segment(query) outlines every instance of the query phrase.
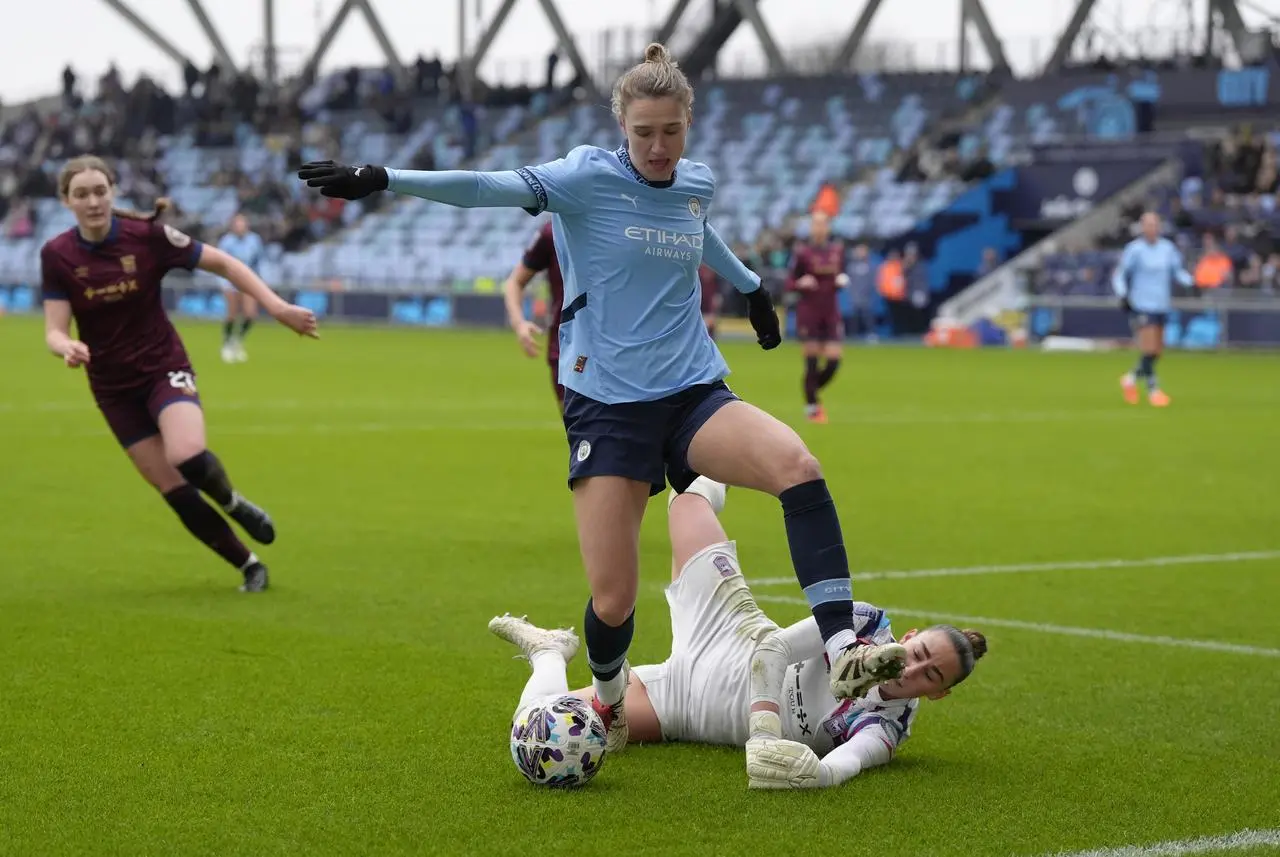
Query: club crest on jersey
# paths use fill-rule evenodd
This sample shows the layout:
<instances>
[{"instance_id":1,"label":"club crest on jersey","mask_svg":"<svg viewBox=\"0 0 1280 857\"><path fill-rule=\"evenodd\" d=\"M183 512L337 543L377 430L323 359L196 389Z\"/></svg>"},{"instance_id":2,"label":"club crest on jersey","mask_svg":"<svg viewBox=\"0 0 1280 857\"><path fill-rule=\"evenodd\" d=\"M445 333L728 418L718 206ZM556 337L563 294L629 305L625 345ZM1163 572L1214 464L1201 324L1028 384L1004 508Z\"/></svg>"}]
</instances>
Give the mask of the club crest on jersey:
<instances>
[{"instance_id":1,"label":"club crest on jersey","mask_svg":"<svg viewBox=\"0 0 1280 857\"><path fill-rule=\"evenodd\" d=\"M722 578L727 578L733 576L736 572L731 559L727 555L718 553L712 556L712 562Z\"/></svg>"},{"instance_id":2,"label":"club crest on jersey","mask_svg":"<svg viewBox=\"0 0 1280 857\"><path fill-rule=\"evenodd\" d=\"M122 271L127 274L131 274L136 273L136 257L133 255L128 255L121 257L120 262Z\"/></svg>"},{"instance_id":3,"label":"club crest on jersey","mask_svg":"<svg viewBox=\"0 0 1280 857\"><path fill-rule=\"evenodd\" d=\"M74 271L74 275L76 279L86 279L89 274L89 268L86 266L77 266Z\"/></svg>"},{"instance_id":4,"label":"club crest on jersey","mask_svg":"<svg viewBox=\"0 0 1280 857\"><path fill-rule=\"evenodd\" d=\"M688 206L691 216L698 219L701 215L701 203L699 198L695 197L691 197L688 202Z\"/></svg>"}]
</instances>

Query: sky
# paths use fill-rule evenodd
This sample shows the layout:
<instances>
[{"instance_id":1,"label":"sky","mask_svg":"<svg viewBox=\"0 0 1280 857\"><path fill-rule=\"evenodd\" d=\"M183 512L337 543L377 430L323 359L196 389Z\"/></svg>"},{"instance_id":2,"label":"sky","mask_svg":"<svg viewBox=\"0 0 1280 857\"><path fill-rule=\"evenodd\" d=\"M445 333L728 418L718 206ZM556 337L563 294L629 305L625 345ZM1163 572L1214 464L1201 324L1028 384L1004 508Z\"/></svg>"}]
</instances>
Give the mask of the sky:
<instances>
[{"instance_id":1,"label":"sky","mask_svg":"<svg viewBox=\"0 0 1280 857\"><path fill-rule=\"evenodd\" d=\"M37 0L40 17L24 16L21 25L0 28L0 98L9 103L59 92L61 70L69 61L82 78L96 79L113 60L128 82L141 72L174 87L182 77L174 64L102 0ZM373 0L374 6L403 62L412 62L420 53L450 62L459 55L459 8L463 6L468 51L501 0ZM956 61L960 1L956 0L884 0L867 39L912 42L917 60L932 67ZM1076 0L982 0L1015 70L1026 71L1037 60L1043 62L1074 8ZM491 83L537 82L545 73L545 57L556 41L538 0L518 0L480 72ZM629 27L640 50L645 29L659 26L675 0L555 0L563 18L590 62L601 54L602 33L612 31L615 45L627 43L621 34ZM783 50L846 34L860 11L864 0L760 0L761 13ZM1099 0L1092 21L1115 32L1157 28L1167 33L1186 29L1190 6L1196 21L1203 21L1206 0ZM342 0L276 0L276 35L281 67L286 71L299 68ZM203 0L204 6L236 63L261 62L263 38L262 0ZM203 67L215 56L187 2L180 0L124 0L133 9ZM382 63L379 48L360 14L351 14L321 69ZM722 52L728 70L762 68L762 54L752 29L744 24ZM1268 15L1280 16L1280 0L1239 0L1247 24L1258 25ZM708 0L692 0L691 11L707 5Z\"/></svg>"}]
</instances>

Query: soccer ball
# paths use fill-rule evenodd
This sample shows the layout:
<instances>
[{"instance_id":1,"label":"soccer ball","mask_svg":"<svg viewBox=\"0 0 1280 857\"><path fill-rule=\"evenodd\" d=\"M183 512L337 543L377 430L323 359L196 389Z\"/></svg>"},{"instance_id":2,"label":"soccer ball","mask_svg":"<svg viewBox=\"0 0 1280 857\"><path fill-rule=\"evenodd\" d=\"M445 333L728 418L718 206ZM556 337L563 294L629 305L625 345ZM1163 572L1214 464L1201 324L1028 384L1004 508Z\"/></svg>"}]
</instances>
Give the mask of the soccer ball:
<instances>
[{"instance_id":1,"label":"soccer ball","mask_svg":"<svg viewBox=\"0 0 1280 857\"><path fill-rule=\"evenodd\" d=\"M531 783L555 787L575 787L585 785L597 774L604 760L606 745L606 729L602 720L587 702L575 696L562 695L528 706L517 713L513 722L510 742L512 758L520 771Z\"/></svg>"}]
</instances>

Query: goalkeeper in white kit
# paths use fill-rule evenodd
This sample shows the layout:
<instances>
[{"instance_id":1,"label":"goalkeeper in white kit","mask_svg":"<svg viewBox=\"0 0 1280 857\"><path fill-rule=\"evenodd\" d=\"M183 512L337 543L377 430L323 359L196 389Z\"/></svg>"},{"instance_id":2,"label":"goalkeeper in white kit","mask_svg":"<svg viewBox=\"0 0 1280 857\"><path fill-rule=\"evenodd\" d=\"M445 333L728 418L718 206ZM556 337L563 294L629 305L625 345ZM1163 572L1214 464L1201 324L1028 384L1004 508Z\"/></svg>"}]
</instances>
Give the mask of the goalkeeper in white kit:
<instances>
[{"instance_id":1,"label":"goalkeeper in white kit","mask_svg":"<svg viewBox=\"0 0 1280 857\"><path fill-rule=\"evenodd\" d=\"M672 618L672 653L662 664L636 666L631 670L625 701L631 743L673 741L746 747L748 787L771 789L834 787L870 768L887 763L910 734L920 698L941 699L970 673L987 648L983 634L940 624L895 640L884 610L856 601L857 636L877 647L876 658L902 661L901 677L878 684L858 700L838 700L830 693L829 668L823 642L812 616L783 629L770 620L757 605L742 574L735 551L717 517L725 502L725 487L700 476L684 494L670 494L669 523L674 576L666 591ZM548 697L569 693L566 666L579 649L578 637L570 630L540 628L523 619L507 615L491 619L489 630L519 647L534 668L516 711ZM589 702L592 687L572 692Z\"/></svg>"}]
</instances>

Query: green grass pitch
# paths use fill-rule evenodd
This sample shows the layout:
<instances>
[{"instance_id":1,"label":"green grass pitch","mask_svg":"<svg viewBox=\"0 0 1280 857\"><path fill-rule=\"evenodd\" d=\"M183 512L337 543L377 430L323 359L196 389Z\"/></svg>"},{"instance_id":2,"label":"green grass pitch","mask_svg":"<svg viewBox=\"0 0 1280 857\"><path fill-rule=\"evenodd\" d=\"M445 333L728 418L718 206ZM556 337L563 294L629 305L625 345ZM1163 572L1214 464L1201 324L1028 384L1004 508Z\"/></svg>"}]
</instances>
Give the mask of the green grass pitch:
<instances>
[{"instance_id":1,"label":"green grass pitch","mask_svg":"<svg viewBox=\"0 0 1280 857\"><path fill-rule=\"evenodd\" d=\"M208 413L210 443L244 492L273 511L281 537L261 554L272 566L273 590L257 598L236 593L237 576L186 534L165 504L135 475L94 409L83 380L45 353L37 318L0 318L0 855L523 855L551 849L662 855L818 854L850 849L882 856L1037 855L1280 827L1280 357L1264 355L1171 354L1158 367L1175 404L1167 410L1123 405L1117 382L1132 356L852 348L827 398L831 424L811 427L800 420L800 358L792 343L768 354L743 341L724 344L736 392L796 425L823 463L841 513L860 598L890 607L899 634L941 615L985 618L991 653L947 701L926 704L896 762L828 792L749 793L740 751L688 746L634 747L612 758L586 790L551 793L528 785L511 764L505 730L528 668L484 628L491 615L510 610L542 623L580 626L586 594L564 475L568 454L542 361L525 359L506 334L325 327L321 342L304 341L264 322L249 337L250 363L222 365L215 325L182 323ZM776 500L735 491L723 518L740 551L763 607L780 623L803 618ZM656 497L645 524L634 663L661 660L668 651L666 504ZM569 668L575 685L588 682L582 656ZM969 568L949 575L868 573Z\"/></svg>"}]
</instances>

